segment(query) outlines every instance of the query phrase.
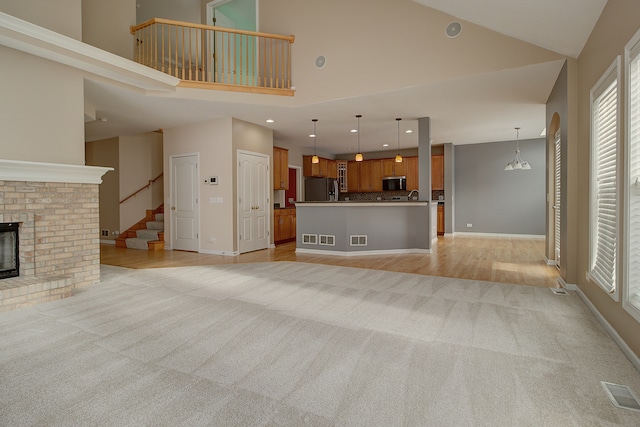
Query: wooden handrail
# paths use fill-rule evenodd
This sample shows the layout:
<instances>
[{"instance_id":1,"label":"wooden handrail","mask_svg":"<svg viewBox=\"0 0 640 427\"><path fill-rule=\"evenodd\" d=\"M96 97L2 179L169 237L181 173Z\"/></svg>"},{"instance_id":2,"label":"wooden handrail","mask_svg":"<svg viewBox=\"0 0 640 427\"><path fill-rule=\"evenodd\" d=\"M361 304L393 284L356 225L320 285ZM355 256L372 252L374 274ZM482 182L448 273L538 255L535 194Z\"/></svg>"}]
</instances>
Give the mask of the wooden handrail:
<instances>
[{"instance_id":1,"label":"wooden handrail","mask_svg":"<svg viewBox=\"0 0 640 427\"><path fill-rule=\"evenodd\" d=\"M158 176L151 180L149 180L147 184L125 198L118 203L122 204L129 199L135 196L142 191L146 189L147 189L159 179L163 176L163 173L162 173L158 175Z\"/></svg>"},{"instance_id":2,"label":"wooden handrail","mask_svg":"<svg viewBox=\"0 0 640 427\"><path fill-rule=\"evenodd\" d=\"M153 18L143 23L135 26L130 26L130 33L135 36L135 32L146 27L156 24L165 24L191 28L231 33L259 37L263 37L275 39L286 40L293 44L295 40L295 35L282 35L244 30L199 24L182 21L171 20L162 18Z\"/></svg>"}]
</instances>

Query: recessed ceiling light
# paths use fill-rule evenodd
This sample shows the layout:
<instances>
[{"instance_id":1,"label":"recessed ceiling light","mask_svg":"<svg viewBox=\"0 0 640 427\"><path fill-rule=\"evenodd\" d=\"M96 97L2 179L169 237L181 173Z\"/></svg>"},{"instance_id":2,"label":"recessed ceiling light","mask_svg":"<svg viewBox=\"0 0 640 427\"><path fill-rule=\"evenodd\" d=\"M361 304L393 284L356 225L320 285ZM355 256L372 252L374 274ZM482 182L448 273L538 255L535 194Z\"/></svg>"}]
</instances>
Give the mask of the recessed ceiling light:
<instances>
[{"instance_id":1,"label":"recessed ceiling light","mask_svg":"<svg viewBox=\"0 0 640 427\"><path fill-rule=\"evenodd\" d=\"M272 119L267 119L266 122L269 123L274 123L274 120Z\"/></svg>"},{"instance_id":2,"label":"recessed ceiling light","mask_svg":"<svg viewBox=\"0 0 640 427\"><path fill-rule=\"evenodd\" d=\"M413 132L411 129L409 129L404 132L408 134L409 134Z\"/></svg>"},{"instance_id":3,"label":"recessed ceiling light","mask_svg":"<svg viewBox=\"0 0 640 427\"><path fill-rule=\"evenodd\" d=\"M389 145L390 144L386 143L381 146L385 147L388 147Z\"/></svg>"},{"instance_id":4,"label":"recessed ceiling light","mask_svg":"<svg viewBox=\"0 0 640 427\"><path fill-rule=\"evenodd\" d=\"M309 134L309 137L314 138L317 136L314 134Z\"/></svg>"},{"instance_id":5,"label":"recessed ceiling light","mask_svg":"<svg viewBox=\"0 0 640 427\"><path fill-rule=\"evenodd\" d=\"M107 122L108 120L108 118L104 117L100 117L96 120L103 122Z\"/></svg>"},{"instance_id":6,"label":"recessed ceiling light","mask_svg":"<svg viewBox=\"0 0 640 427\"><path fill-rule=\"evenodd\" d=\"M359 131L356 129L351 129L350 132L352 133L356 133Z\"/></svg>"}]
</instances>

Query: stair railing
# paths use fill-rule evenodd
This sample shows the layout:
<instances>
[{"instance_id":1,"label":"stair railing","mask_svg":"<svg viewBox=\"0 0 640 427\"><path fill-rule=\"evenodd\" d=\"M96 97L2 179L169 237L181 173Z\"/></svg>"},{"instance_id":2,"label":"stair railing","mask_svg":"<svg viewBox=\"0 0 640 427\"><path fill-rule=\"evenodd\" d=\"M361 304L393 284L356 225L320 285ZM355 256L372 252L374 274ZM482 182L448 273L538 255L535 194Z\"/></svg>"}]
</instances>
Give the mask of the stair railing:
<instances>
[{"instance_id":1,"label":"stair railing","mask_svg":"<svg viewBox=\"0 0 640 427\"><path fill-rule=\"evenodd\" d=\"M163 173L162 173L158 175L158 176L151 180L149 180L147 184L137 190L133 193L126 197L118 203L120 203L121 204L130 199L134 197L139 193L149 188L158 180L162 177L163 177Z\"/></svg>"},{"instance_id":2,"label":"stair railing","mask_svg":"<svg viewBox=\"0 0 640 427\"><path fill-rule=\"evenodd\" d=\"M204 25L158 18L154 18L142 24L131 27L131 32L135 37L135 60L142 64L184 80L179 86L188 87L202 87L207 84L214 84L225 90L238 90L254 88L254 92L278 93L284 95L292 95L291 84L291 45L296 37Z\"/></svg>"}]
</instances>

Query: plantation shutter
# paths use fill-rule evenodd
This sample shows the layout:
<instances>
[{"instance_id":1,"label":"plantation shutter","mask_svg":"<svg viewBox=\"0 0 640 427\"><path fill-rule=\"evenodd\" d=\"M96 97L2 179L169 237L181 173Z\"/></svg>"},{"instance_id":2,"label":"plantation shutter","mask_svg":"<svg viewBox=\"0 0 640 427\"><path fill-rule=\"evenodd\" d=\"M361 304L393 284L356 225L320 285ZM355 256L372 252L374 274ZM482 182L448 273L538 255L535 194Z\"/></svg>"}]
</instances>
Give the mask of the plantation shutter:
<instances>
[{"instance_id":1,"label":"plantation shutter","mask_svg":"<svg viewBox=\"0 0 640 427\"><path fill-rule=\"evenodd\" d=\"M640 43L636 43L630 52L629 75L629 121L628 125L629 151L629 171L630 185L628 189L629 210L628 214L629 228L627 261L628 273L629 301L640 310L640 262L637 262L640 258Z\"/></svg>"},{"instance_id":2,"label":"plantation shutter","mask_svg":"<svg viewBox=\"0 0 640 427\"><path fill-rule=\"evenodd\" d=\"M554 203L554 238L555 258L556 266L560 267L560 239L561 223L560 221L561 213L561 143L560 131L559 129L556 135L554 146L555 148L555 160L554 183L555 192Z\"/></svg>"},{"instance_id":3,"label":"plantation shutter","mask_svg":"<svg viewBox=\"0 0 640 427\"><path fill-rule=\"evenodd\" d=\"M592 158L591 175L591 242L591 261L590 278L608 292L614 293L616 288L617 243L618 225L617 187L618 137L618 91L617 70L615 67L597 87L592 93L592 115L591 154Z\"/></svg>"}]
</instances>

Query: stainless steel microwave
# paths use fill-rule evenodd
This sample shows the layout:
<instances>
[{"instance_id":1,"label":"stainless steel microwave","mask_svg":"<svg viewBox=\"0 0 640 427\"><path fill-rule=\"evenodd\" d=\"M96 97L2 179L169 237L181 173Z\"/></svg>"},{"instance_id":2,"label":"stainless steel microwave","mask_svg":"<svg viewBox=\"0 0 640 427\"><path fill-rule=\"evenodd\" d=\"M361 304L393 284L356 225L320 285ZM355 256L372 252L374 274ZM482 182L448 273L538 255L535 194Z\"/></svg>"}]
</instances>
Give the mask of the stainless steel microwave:
<instances>
[{"instance_id":1,"label":"stainless steel microwave","mask_svg":"<svg viewBox=\"0 0 640 427\"><path fill-rule=\"evenodd\" d=\"M383 191L406 191L406 176L398 176L394 177L384 177L382 183Z\"/></svg>"}]
</instances>

